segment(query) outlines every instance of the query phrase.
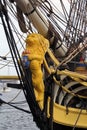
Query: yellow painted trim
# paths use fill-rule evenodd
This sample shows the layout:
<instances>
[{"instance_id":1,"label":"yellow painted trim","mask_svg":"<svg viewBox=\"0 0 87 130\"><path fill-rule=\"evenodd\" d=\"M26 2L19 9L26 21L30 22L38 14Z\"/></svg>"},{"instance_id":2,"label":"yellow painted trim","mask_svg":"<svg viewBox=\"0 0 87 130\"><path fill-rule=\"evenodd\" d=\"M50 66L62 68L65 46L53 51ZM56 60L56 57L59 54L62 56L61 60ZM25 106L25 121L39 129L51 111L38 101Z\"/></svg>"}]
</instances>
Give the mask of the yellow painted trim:
<instances>
[{"instance_id":1,"label":"yellow painted trim","mask_svg":"<svg viewBox=\"0 0 87 130\"><path fill-rule=\"evenodd\" d=\"M61 70L63 71L57 70L57 74L64 75L72 77L79 78L85 80L87 80L87 76L86 75L75 72L74 72L67 70Z\"/></svg>"},{"instance_id":2,"label":"yellow painted trim","mask_svg":"<svg viewBox=\"0 0 87 130\"><path fill-rule=\"evenodd\" d=\"M86 72L86 68L84 67L77 67L75 71L80 71L78 70L82 71L85 70Z\"/></svg>"},{"instance_id":3,"label":"yellow painted trim","mask_svg":"<svg viewBox=\"0 0 87 130\"><path fill-rule=\"evenodd\" d=\"M18 76L0 76L0 79L7 80L18 80L19 79Z\"/></svg>"},{"instance_id":4,"label":"yellow painted trim","mask_svg":"<svg viewBox=\"0 0 87 130\"><path fill-rule=\"evenodd\" d=\"M68 115L67 112L67 108L64 106L60 105L56 103L54 103L54 113L53 111L54 115L53 113L53 119L55 123L65 125L65 126L69 126L73 127L75 124L81 110L81 109L72 108L68 107ZM76 125L76 127L83 128L87 128L87 111L86 110L82 110L81 114L78 121ZM43 106L42 102L40 102L38 103L41 109L42 109L42 105ZM49 103L50 99L48 102L48 105L49 107ZM49 116L49 110L48 112L48 118Z\"/></svg>"}]
</instances>

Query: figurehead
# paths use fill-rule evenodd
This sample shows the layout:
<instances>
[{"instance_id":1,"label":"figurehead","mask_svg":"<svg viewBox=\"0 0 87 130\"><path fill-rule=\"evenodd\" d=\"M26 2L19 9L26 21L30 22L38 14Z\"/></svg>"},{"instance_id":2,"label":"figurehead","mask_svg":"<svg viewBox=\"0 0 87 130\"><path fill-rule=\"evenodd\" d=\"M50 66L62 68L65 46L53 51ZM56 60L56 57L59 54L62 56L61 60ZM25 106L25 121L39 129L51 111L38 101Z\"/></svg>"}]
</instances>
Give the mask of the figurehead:
<instances>
[{"instance_id":1,"label":"figurehead","mask_svg":"<svg viewBox=\"0 0 87 130\"><path fill-rule=\"evenodd\" d=\"M43 63L44 57L49 47L49 41L40 34L36 33L31 33L33 34L29 34L26 39L25 41L26 43L26 48L23 53L23 55L27 56L30 63L29 65L31 73L32 73L32 84L34 88L35 96L37 101L42 101L44 98L44 87L43 76L42 67L41 67Z\"/></svg>"}]
</instances>

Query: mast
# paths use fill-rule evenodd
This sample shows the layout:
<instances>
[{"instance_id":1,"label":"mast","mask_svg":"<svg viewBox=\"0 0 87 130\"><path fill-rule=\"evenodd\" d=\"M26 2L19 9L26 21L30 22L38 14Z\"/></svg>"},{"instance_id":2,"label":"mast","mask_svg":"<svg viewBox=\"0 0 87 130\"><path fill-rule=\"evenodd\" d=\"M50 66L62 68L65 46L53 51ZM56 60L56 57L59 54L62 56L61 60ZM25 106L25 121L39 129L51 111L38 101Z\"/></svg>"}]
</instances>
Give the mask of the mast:
<instances>
[{"instance_id":1,"label":"mast","mask_svg":"<svg viewBox=\"0 0 87 130\"><path fill-rule=\"evenodd\" d=\"M22 0L14 0L19 8L20 8L22 12L26 15L29 20L34 26L37 30L38 32L39 33L43 35L45 37L49 39L49 40L54 39L56 38L56 34L59 34L55 31L54 31L54 27L51 27L54 25L50 25L50 23L48 19L44 15L38 7L40 6L37 4L36 5L36 1ZM65 55L67 51L67 49L65 45L61 43L60 35L59 37L58 35L56 42L56 47L54 47L58 49L55 49L55 54L61 56L65 56ZM50 28L53 28L53 29L49 31ZM54 36L50 36L50 32L51 34ZM53 41L51 41L52 43L50 44L53 44ZM42 1L39 2L42 4ZM44 0L43 2L45 2ZM32 4L33 2L33 6Z\"/></svg>"}]
</instances>

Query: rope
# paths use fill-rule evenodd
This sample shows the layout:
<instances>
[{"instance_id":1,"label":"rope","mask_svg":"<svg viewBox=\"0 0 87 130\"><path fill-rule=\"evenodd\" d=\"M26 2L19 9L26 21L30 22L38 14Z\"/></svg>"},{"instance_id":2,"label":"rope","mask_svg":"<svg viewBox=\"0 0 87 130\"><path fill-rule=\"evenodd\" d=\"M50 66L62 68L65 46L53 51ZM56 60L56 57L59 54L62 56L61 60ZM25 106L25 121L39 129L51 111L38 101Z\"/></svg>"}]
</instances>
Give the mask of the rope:
<instances>
[{"instance_id":1,"label":"rope","mask_svg":"<svg viewBox=\"0 0 87 130\"><path fill-rule=\"evenodd\" d=\"M76 94L73 92L67 89L65 86L61 85L60 81L57 81L55 77L53 77L53 78L57 85L58 83L59 87L60 87L65 91L70 94L76 97L83 98L83 99L87 99L87 96L83 96L78 94Z\"/></svg>"},{"instance_id":2,"label":"rope","mask_svg":"<svg viewBox=\"0 0 87 130\"><path fill-rule=\"evenodd\" d=\"M57 81L55 75L55 74L60 75L66 75L70 77L76 81L81 83L79 84L82 84L86 86L87 86L87 82L83 82L80 78L84 79L85 78L86 80L87 77L83 75L79 76L81 75L78 75L78 73L75 73L68 71L63 72L65 71L59 71L54 69L54 68L51 70L47 63L46 59L44 57L44 64L48 73L51 75L53 72L54 74L53 78L56 84L57 83L62 89L68 93L72 94L72 95L77 97L86 99L87 97L87 96L84 96L76 94L69 90L64 86L63 87L60 83L60 81ZM55 63L58 64L58 62L55 62L55 60L53 55L52 53L52 58ZM50 50L49 52L51 53ZM50 53L50 55L51 55L51 54ZM68 72L69 72L69 73L68 74ZM75 76L75 77L74 78L74 76Z\"/></svg>"},{"instance_id":3,"label":"rope","mask_svg":"<svg viewBox=\"0 0 87 130\"><path fill-rule=\"evenodd\" d=\"M1 17L3 24L4 29L6 34L7 39L10 50L14 63L16 69L20 82L21 85L25 96L26 98L26 100L30 108L32 114L34 118L34 120L38 126L38 127L43 129L44 124L42 114L42 112L40 108L38 103L36 101L33 88L29 78L28 76L29 76L27 71L25 69L22 63L21 57L20 57L19 53L14 37L12 32L11 29L9 21L9 18L6 10L3 10L6 12L1 12ZM5 19L4 21L3 17L3 13L4 13ZM6 25L7 23L8 28L7 30ZM9 105L11 105L10 103ZM29 69L28 70L29 72Z\"/></svg>"},{"instance_id":4,"label":"rope","mask_svg":"<svg viewBox=\"0 0 87 130\"><path fill-rule=\"evenodd\" d=\"M12 103L7 102L1 99L0 100L1 105L3 103L8 105L19 110L20 110L29 114L31 114L31 112L26 110L13 105L12 104Z\"/></svg>"},{"instance_id":5,"label":"rope","mask_svg":"<svg viewBox=\"0 0 87 130\"><path fill-rule=\"evenodd\" d=\"M9 103L13 101L18 97L22 90L20 90L14 98L9 101Z\"/></svg>"},{"instance_id":6,"label":"rope","mask_svg":"<svg viewBox=\"0 0 87 130\"><path fill-rule=\"evenodd\" d=\"M76 121L72 130L75 130L77 123L80 117L81 113L83 109L82 107L81 109L76 120Z\"/></svg>"}]
</instances>

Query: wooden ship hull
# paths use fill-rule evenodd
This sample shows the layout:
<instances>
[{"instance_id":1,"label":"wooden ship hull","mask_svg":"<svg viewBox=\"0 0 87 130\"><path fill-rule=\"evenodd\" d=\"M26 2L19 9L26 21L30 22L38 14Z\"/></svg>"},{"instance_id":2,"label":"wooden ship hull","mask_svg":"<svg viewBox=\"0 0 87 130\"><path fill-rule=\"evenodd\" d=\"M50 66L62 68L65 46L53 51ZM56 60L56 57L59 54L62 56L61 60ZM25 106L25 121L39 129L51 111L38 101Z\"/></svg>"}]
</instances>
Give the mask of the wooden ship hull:
<instances>
[{"instance_id":1,"label":"wooden ship hull","mask_svg":"<svg viewBox=\"0 0 87 130\"><path fill-rule=\"evenodd\" d=\"M87 122L86 124L87 113L86 109L87 109L87 68L85 58L86 60L87 37L86 16L87 18L87 1L83 0L73 0L69 1L69 11L68 13L65 7L63 1L59 0L62 8L64 19L60 17L56 13L60 14L55 7L53 11L53 3L50 1L45 1L17 0L0 0L1 9L0 7L1 14L0 14L4 30L7 38L8 44L16 71L17 71L17 77L13 76L1 76L0 79L18 79L20 82L20 84L8 84L8 87L12 87L22 89L24 93L27 102L29 106L35 122L36 122L37 126L40 130L57 130L55 129L62 130L67 128L67 130L74 129L80 130L87 129ZM46 38L50 42L50 46L47 51L45 57L44 55L42 70L43 76L44 74L43 80L45 88L44 89L44 99L39 101L36 97L32 80L32 70L28 67L25 66L21 57L22 53L20 54L11 28L12 24L10 21L9 12L10 8L8 7L13 7L14 10L16 10L17 18L21 31L27 35L33 33L39 33ZM62 25L55 20L59 20L59 22L64 24ZM40 93L38 90L37 92L39 95ZM84 18L83 16L84 13Z\"/></svg>"}]
</instances>

